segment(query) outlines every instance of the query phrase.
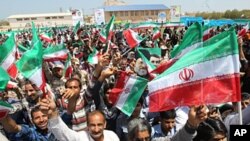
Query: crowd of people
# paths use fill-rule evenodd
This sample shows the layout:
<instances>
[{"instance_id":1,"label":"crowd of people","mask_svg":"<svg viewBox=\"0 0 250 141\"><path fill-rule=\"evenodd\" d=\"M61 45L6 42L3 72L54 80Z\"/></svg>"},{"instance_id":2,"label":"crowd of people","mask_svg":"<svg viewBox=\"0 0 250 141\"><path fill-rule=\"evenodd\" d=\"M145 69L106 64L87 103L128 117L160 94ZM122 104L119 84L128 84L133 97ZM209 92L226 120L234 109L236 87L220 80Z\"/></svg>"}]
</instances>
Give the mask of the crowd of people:
<instances>
[{"instance_id":1,"label":"crowd of people","mask_svg":"<svg viewBox=\"0 0 250 141\"><path fill-rule=\"evenodd\" d=\"M177 107L174 109L152 113L148 111L148 90L146 89L137 104L131 116L125 114L115 107L115 101L111 99L113 90L122 71L132 75L136 75L150 80L150 76L147 67L143 61L139 56L136 49L130 49L123 36L123 26L116 26L111 41L115 45L106 49L106 43L99 41L100 30L93 26L82 26L75 35L71 27L59 28L54 27L45 32L52 33L51 41L42 40L43 49L53 45L64 44L72 57L71 62L73 69L72 73L69 78L64 76L65 61L43 62L43 70L45 73L47 94L45 97L36 85L19 74L15 81L18 85L1 92L1 100L5 101L13 106L13 110L4 118L0 120L0 127L1 131L0 136L0 141L112 141L201 141L225 141L229 139L230 124L239 124L239 116L237 107L237 103L222 103L219 105L198 105ZM171 58L170 52L182 39L188 27L160 27L162 35L155 41L152 40L153 33L151 28L136 29L141 37L148 37L138 45L144 48L154 48L159 47L161 51L160 55L153 55L148 58L156 67ZM241 88L242 92L241 99L243 119L243 124L250 124L250 86L250 66L248 62L250 58L250 32L248 32L242 37L238 39L241 56ZM32 47L32 34L31 30L18 32L15 36L16 44L29 49ZM95 49L99 52L98 63L93 65L88 62L88 57ZM211 36L218 34L228 28L228 26L216 27L212 32ZM0 44L4 43L9 36L1 33L0 40ZM236 31L240 30L243 26L236 26Z\"/></svg>"}]
</instances>

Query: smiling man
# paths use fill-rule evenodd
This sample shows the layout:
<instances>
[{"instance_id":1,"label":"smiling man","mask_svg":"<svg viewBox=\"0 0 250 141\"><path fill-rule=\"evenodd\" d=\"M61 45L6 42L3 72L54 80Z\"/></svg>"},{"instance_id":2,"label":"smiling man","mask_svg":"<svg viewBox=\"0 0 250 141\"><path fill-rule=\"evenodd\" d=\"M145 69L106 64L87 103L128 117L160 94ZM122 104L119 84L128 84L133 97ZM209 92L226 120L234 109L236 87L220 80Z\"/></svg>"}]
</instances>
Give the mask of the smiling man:
<instances>
[{"instance_id":1,"label":"smiling man","mask_svg":"<svg viewBox=\"0 0 250 141\"><path fill-rule=\"evenodd\" d=\"M49 98L45 98L40 101L40 108L49 115L49 122L48 126L49 130L53 133L58 140L63 141L119 141L118 137L113 131L105 130L106 126L106 121L105 116L101 111L97 110L90 112L87 113L87 131L81 131L77 132L68 128L68 127L62 120L58 114L58 112L55 104L53 100Z\"/></svg>"},{"instance_id":2,"label":"smiling man","mask_svg":"<svg viewBox=\"0 0 250 141\"><path fill-rule=\"evenodd\" d=\"M38 108L40 107L34 107L31 111L32 122L34 123L34 127L31 127L27 125L23 124L20 125L16 123L13 119L8 116L0 121L0 122L3 126L5 130L9 136L10 140L21 141L57 141L54 136L54 135L49 132L47 127L48 123L48 116L41 112L42 111Z\"/></svg>"}]
</instances>

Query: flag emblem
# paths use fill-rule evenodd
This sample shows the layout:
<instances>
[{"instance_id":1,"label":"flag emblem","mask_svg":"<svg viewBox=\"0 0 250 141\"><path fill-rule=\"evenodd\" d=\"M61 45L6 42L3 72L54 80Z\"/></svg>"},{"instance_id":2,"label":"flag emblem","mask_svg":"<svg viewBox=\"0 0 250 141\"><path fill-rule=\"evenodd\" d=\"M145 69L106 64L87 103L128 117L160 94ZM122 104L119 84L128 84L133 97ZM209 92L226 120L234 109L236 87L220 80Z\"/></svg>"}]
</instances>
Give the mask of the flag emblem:
<instances>
[{"instance_id":1,"label":"flag emblem","mask_svg":"<svg viewBox=\"0 0 250 141\"><path fill-rule=\"evenodd\" d=\"M194 73L192 69L184 68L179 74L179 79L180 79L184 81L189 81L192 77L193 79Z\"/></svg>"}]
</instances>

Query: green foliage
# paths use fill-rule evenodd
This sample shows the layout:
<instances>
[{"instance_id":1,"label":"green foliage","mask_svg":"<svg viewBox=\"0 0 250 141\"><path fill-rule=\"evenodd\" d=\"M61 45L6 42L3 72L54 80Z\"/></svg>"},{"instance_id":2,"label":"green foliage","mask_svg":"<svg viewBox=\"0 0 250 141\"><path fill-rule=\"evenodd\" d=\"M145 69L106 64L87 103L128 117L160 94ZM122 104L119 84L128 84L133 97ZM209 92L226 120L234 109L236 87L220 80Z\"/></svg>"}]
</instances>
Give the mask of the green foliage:
<instances>
[{"instance_id":1,"label":"green foliage","mask_svg":"<svg viewBox=\"0 0 250 141\"><path fill-rule=\"evenodd\" d=\"M224 12L200 12L196 13L195 17L196 16L200 16L204 18L205 19L220 19L224 18L229 19L240 19L238 18L245 19L250 19L250 10L243 10L239 11L235 9L233 10L228 10Z\"/></svg>"}]
</instances>

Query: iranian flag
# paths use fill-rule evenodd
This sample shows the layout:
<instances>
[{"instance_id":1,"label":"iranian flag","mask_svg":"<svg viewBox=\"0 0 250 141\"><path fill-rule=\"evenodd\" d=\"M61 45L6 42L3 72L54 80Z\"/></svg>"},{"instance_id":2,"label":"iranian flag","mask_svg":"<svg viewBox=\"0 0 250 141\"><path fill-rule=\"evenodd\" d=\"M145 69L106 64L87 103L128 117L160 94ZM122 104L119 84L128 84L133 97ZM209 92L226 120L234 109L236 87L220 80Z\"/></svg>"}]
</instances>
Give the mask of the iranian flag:
<instances>
[{"instance_id":1,"label":"iranian flag","mask_svg":"<svg viewBox=\"0 0 250 141\"><path fill-rule=\"evenodd\" d=\"M64 74L65 78L70 78L73 72L73 68L71 62L71 58L72 58L70 54L68 52L68 56L65 64Z\"/></svg>"},{"instance_id":2,"label":"iranian flag","mask_svg":"<svg viewBox=\"0 0 250 141\"><path fill-rule=\"evenodd\" d=\"M125 85L129 77L129 74L127 72L123 71L121 71L121 73L120 71L116 82L114 88L113 88L109 91L108 92L108 99L110 103L115 104L117 101L119 97L122 92Z\"/></svg>"},{"instance_id":3,"label":"iranian flag","mask_svg":"<svg viewBox=\"0 0 250 141\"><path fill-rule=\"evenodd\" d=\"M118 100L116 104L116 107L122 111L125 114L129 116L132 114L139 100L145 89L147 85L148 80L145 79L138 76L130 76L125 85L121 94L120 95Z\"/></svg>"},{"instance_id":4,"label":"iranian flag","mask_svg":"<svg viewBox=\"0 0 250 141\"><path fill-rule=\"evenodd\" d=\"M59 61L66 60L68 56L68 52L69 52L67 48L66 49L65 45L61 44L59 45L57 45L51 46L43 50L43 57L44 61Z\"/></svg>"},{"instance_id":5,"label":"iranian flag","mask_svg":"<svg viewBox=\"0 0 250 141\"><path fill-rule=\"evenodd\" d=\"M0 100L0 120L1 120L7 116L8 114L13 108L10 104L4 101Z\"/></svg>"},{"instance_id":6,"label":"iranian flag","mask_svg":"<svg viewBox=\"0 0 250 141\"><path fill-rule=\"evenodd\" d=\"M138 35L139 34L134 31L130 29L128 29L123 31L123 36L125 37L126 41L130 48L133 48L139 45L141 41L142 42L145 38L142 38L142 37Z\"/></svg>"},{"instance_id":7,"label":"iranian flag","mask_svg":"<svg viewBox=\"0 0 250 141\"><path fill-rule=\"evenodd\" d=\"M1 51L0 60L0 65L3 69L7 71L11 78L12 77L14 79L16 78L18 71L15 64L16 58L16 46L14 38L14 34L12 33L9 37L4 43L0 45L0 53Z\"/></svg>"},{"instance_id":8,"label":"iranian flag","mask_svg":"<svg viewBox=\"0 0 250 141\"><path fill-rule=\"evenodd\" d=\"M249 23L247 23L238 33L238 37L242 37L246 34L249 29Z\"/></svg>"},{"instance_id":9,"label":"iranian flag","mask_svg":"<svg viewBox=\"0 0 250 141\"><path fill-rule=\"evenodd\" d=\"M88 62L91 64L97 64L98 63L98 59L100 55L98 51L97 52L96 48L94 48L92 53L90 54L89 54L88 58Z\"/></svg>"},{"instance_id":10,"label":"iranian flag","mask_svg":"<svg viewBox=\"0 0 250 141\"><path fill-rule=\"evenodd\" d=\"M77 33L80 28L80 21L78 21L76 25L74 27L73 31L76 35Z\"/></svg>"},{"instance_id":11,"label":"iranian flag","mask_svg":"<svg viewBox=\"0 0 250 141\"><path fill-rule=\"evenodd\" d=\"M206 25L202 27L203 37L203 41L205 41L212 37L211 33L214 29L214 27L211 27L207 25Z\"/></svg>"},{"instance_id":12,"label":"iranian flag","mask_svg":"<svg viewBox=\"0 0 250 141\"><path fill-rule=\"evenodd\" d=\"M153 28L153 33L152 40L155 40L161 37L161 33L158 27L154 27L156 28Z\"/></svg>"},{"instance_id":13,"label":"iranian flag","mask_svg":"<svg viewBox=\"0 0 250 141\"><path fill-rule=\"evenodd\" d=\"M112 35L114 34L112 33L113 31L114 26L115 16L113 15L110 20L108 24L107 24L105 28L106 34L106 38L107 36L108 40L110 40Z\"/></svg>"},{"instance_id":14,"label":"iranian flag","mask_svg":"<svg viewBox=\"0 0 250 141\"><path fill-rule=\"evenodd\" d=\"M103 31L102 29L99 36L99 40L103 43L106 43L107 39L106 32L104 28Z\"/></svg>"},{"instance_id":15,"label":"iranian flag","mask_svg":"<svg viewBox=\"0 0 250 141\"><path fill-rule=\"evenodd\" d=\"M41 33L40 36L41 39L47 42L51 42L52 40L51 36L48 35L50 34L48 34L44 32L45 33Z\"/></svg>"},{"instance_id":16,"label":"iranian flag","mask_svg":"<svg viewBox=\"0 0 250 141\"><path fill-rule=\"evenodd\" d=\"M33 38L32 40L33 44L33 48L25 52L20 59L16 63L16 65L18 69L23 76L28 79L38 87L42 90L44 91L45 84L45 80L44 75L42 69L43 55L42 44L38 36L33 22L32 24L32 32Z\"/></svg>"},{"instance_id":17,"label":"iranian flag","mask_svg":"<svg viewBox=\"0 0 250 141\"><path fill-rule=\"evenodd\" d=\"M180 106L187 106L205 104L215 104L229 102L235 102L240 100L240 75L239 66L240 66L238 50L237 38L234 30L230 30L222 33L208 40L203 44L203 48L198 48L187 53L181 58L172 66L148 84L150 102L149 105L149 110L152 112L163 111L174 108Z\"/></svg>"}]
</instances>

